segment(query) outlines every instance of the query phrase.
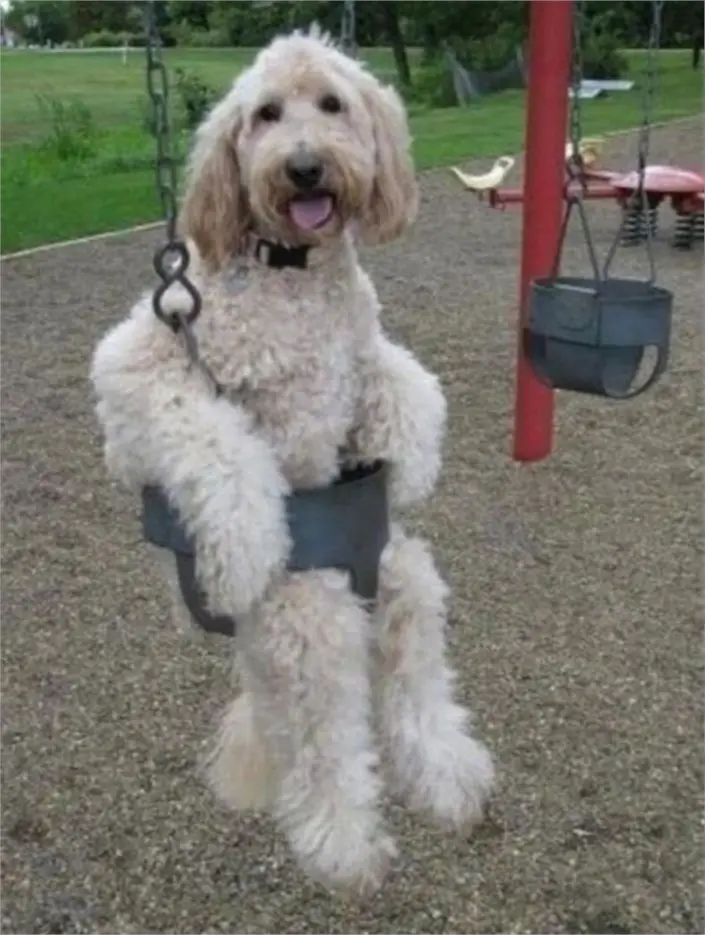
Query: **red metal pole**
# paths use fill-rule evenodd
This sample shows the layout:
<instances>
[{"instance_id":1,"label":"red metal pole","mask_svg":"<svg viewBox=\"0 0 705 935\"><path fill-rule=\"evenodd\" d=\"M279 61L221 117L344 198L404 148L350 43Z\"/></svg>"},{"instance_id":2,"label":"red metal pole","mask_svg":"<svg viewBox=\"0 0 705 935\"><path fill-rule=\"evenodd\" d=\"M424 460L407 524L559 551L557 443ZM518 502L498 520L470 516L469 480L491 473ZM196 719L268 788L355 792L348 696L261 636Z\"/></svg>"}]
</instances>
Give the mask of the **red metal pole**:
<instances>
[{"instance_id":1,"label":"red metal pole","mask_svg":"<svg viewBox=\"0 0 705 935\"><path fill-rule=\"evenodd\" d=\"M515 393L514 460L535 461L549 456L552 446L554 401L552 390L538 381L523 353L521 332L527 313L529 289L532 279L551 273L562 217L569 86L571 64L573 0L530 0L529 68L525 155L523 224L520 294L520 320Z\"/></svg>"}]
</instances>

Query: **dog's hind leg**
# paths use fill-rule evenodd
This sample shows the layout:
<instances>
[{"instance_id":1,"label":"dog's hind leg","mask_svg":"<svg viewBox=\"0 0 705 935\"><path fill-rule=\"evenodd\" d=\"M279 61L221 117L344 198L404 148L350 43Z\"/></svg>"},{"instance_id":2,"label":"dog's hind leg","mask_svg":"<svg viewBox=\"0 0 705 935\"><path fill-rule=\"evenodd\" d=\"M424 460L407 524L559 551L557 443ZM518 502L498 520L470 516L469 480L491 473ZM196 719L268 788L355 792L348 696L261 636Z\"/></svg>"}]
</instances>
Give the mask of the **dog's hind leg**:
<instances>
[{"instance_id":1,"label":"dog's hind leg","mask_svg":"<svg viewBox=\"0 0 705 935\"><path fill-rule=\"evenodd\" d=\"M394 844L383 828L377 806L380 784L376 771L378 758L374 750L370 719L369 640L371 627L369 617L349 588L345 574L328 569L292 575L275 587L238 632L238 645L259 738L271 759L268 769L276 776L272 810L303 870L328 886L363 893L377 888L395 851ZM229 752L223 747L218 757L223 764ZM214 760L210 770L218 770L218 758Z\"/></svg>"},{"instance_id":2,"label":"dog's hind leg","mask_svg":"<svg viewBox=\"0 0 705 935\"><path fill-rule=\"evenodd\" d=\"M493 780L492 760L485 746L470 735L469 727L470 713L453 700L453 674L445 660L445 636L447 587L439 575L427 546L420 539L407 537L397 527L382 557L378 608L379 688L382 728L397 786L413 808L428 811L443 826L460 829L469 827L481 820Z\"/></svg>"},{"instance_id":3,"label":"dog's hind leg","mask_svg":"<svg viewBox=\"0 0 705 935\"><path fill-rule=\"evenodd\" d=\"M243 680L243 690L227 708L214 743L201 764L202 770L212 790L218 799L229 807L241 811L263 811L269 809L273 803L277 782L277 763L255 718L253 695Z\"/></svg>"}]
</instances>

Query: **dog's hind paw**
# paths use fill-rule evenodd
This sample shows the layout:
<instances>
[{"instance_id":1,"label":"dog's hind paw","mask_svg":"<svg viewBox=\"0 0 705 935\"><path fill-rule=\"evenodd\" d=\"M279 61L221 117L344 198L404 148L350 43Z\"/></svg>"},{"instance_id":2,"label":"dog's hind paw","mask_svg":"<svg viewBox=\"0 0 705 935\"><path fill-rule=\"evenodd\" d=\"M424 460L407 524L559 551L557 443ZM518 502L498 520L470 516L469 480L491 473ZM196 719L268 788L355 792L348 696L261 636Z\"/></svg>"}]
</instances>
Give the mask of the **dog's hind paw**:
<instances>
[{"instance_id":1,"label":"dog's hind paw","mask_svg":"<svg viewBox=\"0 0 705 935\"><path fill-rule=\"evenodd\" d=\"M244 691L227 708L215 740L201 764L201 770L215 795L225 805L236 810L266 810L273 801L277 778L275 764L264 739L256 729L252 696Z\"/></svg>"},{"instance_id":2,"label":"dog's hind paw","mask_svg":"<svg viewBox=\"0 0 705 935\"><path fill-rule=\"evenodd\" d=\"M471 829L484 819L487 804L494 785L494 769L490 753L484 745L467 734L457 732L453 739L453 744L448 746L444 755L427 759L407 789L410 806L416 810L428 812L438 825L449 830L466 831Z\"/></svg>"},{"instance_id":3,"label":"dog's hind paw","mask_svg":"<svg viewBox=\"0 0 705 935\"><path fill-rule=\"evenodd\" d=\"M378 890L398 852L393 839L387 834L380 835L373 841L362 838L357 839L354 831L348 827L339 832L337 828L330 832L317 851L305 855L297 854L302 866L312 878L317 880L327 888L343 896L355 898L368 897Z\"/></svg>"},{"instance_id":4,"label":"dog's hind paw","mask_svg":"<svg viewBox=\"0 0 705 935\"><path fill-rule=\"evenodd\" d=\"M329 816L319 813L297 827L289 826L289 843L298 862L304 871L327 888L341 895L356 898L369 896L380 887L397 853L397 849L392 837L379 828L377 821L369 822L369 816L337 816L335 822L331 824Z\"/></svg>"}]
</instances>

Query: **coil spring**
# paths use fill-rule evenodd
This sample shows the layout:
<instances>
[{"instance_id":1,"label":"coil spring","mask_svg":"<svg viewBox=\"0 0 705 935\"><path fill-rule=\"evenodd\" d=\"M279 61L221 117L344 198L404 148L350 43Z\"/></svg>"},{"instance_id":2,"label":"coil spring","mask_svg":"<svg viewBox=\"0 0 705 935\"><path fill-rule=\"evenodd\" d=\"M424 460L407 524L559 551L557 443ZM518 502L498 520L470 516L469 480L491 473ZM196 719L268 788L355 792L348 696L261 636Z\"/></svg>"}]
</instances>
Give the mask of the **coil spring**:
<instances>
[{"instance_id":1,"label":"coil spring","mask_svg":"<svg viewBox=\"0 0 705 935\"><path fill-rule=\"evenodd\" d=\"M650 206L645 213L641 206L624 208L625 213L623 231L621 241L623 246L631 246L639 244L647 239L647 231L649 231L652 238L656 235L658 224L658 210L656 206Z\"/></svg>"}]
</instances>

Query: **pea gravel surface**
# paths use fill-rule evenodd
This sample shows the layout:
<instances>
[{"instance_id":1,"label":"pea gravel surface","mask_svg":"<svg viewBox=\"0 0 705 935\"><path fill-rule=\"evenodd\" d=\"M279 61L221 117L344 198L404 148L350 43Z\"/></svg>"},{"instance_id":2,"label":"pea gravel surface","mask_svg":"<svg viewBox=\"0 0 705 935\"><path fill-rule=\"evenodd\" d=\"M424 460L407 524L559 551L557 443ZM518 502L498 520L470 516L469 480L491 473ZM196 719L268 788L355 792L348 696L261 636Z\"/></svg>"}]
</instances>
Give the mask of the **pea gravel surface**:
<instances>
[{"instance_id":1,"label":"pea gravel surface","mask_svg":"<svg viewBox=\"0 0 705 935\"><path fill-rule=\"evenodd\" d=\"M684 932L703 932L702 509L702 245L687 253L671 248L672 213L662 210L656 255L661 282L676 293L671 369L651 392L627 404L562 393L557 400L555 453L543 463L519 466L509 458L521 211L495 212L461 191L448 171L423 174L421 219L402 241L364 254L386 307L386 322L442 379L451 410L443 479L431 502L407 521L429 538L454 591L449 652L459 673L458 692L477 714L477 729L497 755L501 781L486 824L471 838L443 835L392 801L384 804L402 853L384 888L364 904L336 900L300 874L267 817L234 815L217 806L195 772L202 747L232 689L229 641L183 638L169 624L166 594L140 539L137 503L106 478L87 374L94 343L153 279L150 257L162 234L151 230L2 262L2 435L3 449L2 624L2 928L11 933ZM702 131L696 120L654 130L651 160L696 165L702 160ZM614 204L589 204L598 249L606 250L618 219ZM624 169L634 165L635 135L610 139L604 162ZM621 250L618 270L637 276L647 271L643 250ZM587 269L577 229L571 232L565 268Z\"/></svg>"}]
</instances>

